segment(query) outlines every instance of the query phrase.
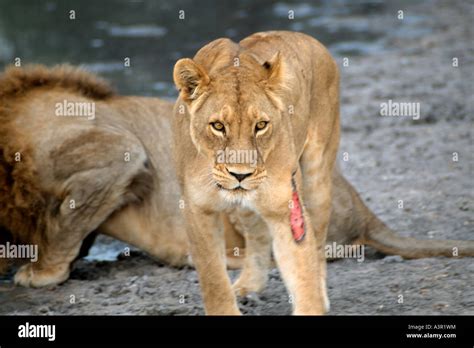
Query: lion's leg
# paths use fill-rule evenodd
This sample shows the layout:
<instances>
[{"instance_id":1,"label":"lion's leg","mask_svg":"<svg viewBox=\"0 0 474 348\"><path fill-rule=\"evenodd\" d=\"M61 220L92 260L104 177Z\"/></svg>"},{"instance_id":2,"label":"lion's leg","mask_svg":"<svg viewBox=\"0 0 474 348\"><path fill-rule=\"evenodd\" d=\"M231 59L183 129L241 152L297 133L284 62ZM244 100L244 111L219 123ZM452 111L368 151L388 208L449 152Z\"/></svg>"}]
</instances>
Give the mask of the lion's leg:
<instances>
[{"instance_id":1,"label":"lion's leg","mask_svg":"<svg viewBox=\"0 0 474 348\"><path fill-rule=\"evenodd\" d=\"M192 259L198 273L206 313L210 315L236 315L240 314L227 272L225 260L225 249L223 232L222 227L222 220L219 214L202 211L195 207L191 207L186 210L186 218L189 226L188 231Z\"/></svg>"},{"instance_id":2,"label":"lion's leg","mask_svg":"<svg viewBox=\"0 0 474 348\"><path fill-rule=\"evenodd\" d=\"M93 232L97 225L96 221L101 218L106 218L99 210L94 214L88 210L91 209L81 205L87 200L93 198L93 192L89 195L84 192L78 193L74 188L66 199L60 204L58 216L56 217L49 216L46 231L46 239L38 247L38 260L24 265L16 272L14 279L15 284L27 287L38 287L47 286L64 282L69 276L71 264L78 255L83 241L89 233ZM83 180L76 178L70 183L74 187L79 187L85 184Z\"/></svg>"},{"instance_id":3,"label":"lion's leg","mask_svg":"<svg viewBox=\"0 0 474 348\"><path fill-rule=\"evenodd\" d=\"M277 219L274 220L270 222L273 238L273 250L277 264L289 293L289 301L293 306L293 312L297 315L307 315L324 314L326 310L324 300L324 295L320 281L320 260L315 252L317 246L315 235L311 233L307 233L304 239L297 243L293 238L291 229L287 220ZM311 227L308 219L305 220L306 225L309 231Z\"/></svg>"},{"instance_id":4,"label":"lion's leg","mask_svg":"<svg viewBox=\"0 0 474 348\"><path fill-rule=\"evenodd\" d=\"M67 280L69 276L71 263L78 256L82 242L86 235L82 230L71 230L66 228L59 233L54 233L57 238L51 239L51 243L45 243L39 247L39 257L37 261L26 264L19 268L14 277L15 284L27 287L42 287L61 283ZM65 238L60 238L62 234Z\"/></svg>"},{"instance_id":5,"label":"lion's leg","mask_svg":"<svg viewBox=\"0 0 474 348\"><path fill-rule=\"evenodd\" d=\"M306 210L312 222L313 228L313 233L316 237L316 253L318 261L321 291L324 299L326 310L329 311L329 299L327 294L326 277L326 261L324 249L326 244L327 233L329 225L331 210L331 200L332 180L331 173L327 170L323 170L308 159L307 158L306 163L302 168L304 178L303 189L304 197L306 204ZM303 158L310 157L310 155L304 155Z\"/></svg>"},{"instance_id":6,"label":"lion's leg","mask_svg":"<svg viewBox=\"0 0 474 348\"><path fill-rule=\"evenodd\" d=\"M234 290L238 296L244 296L252 292L260 292L265 286L267 281L268 271L271 265L271 246L272 248L271 237L267 225L261 217L254 213L249 211L239 213L239 224L242 228L244 233L246 246L244 264L243 268L238 278L233 285Z\"/></svg>"},{"instance_id":7,"label":"lion's leg","mask_svg":"<svg viewBox=\"0 0 474 348\"><path fill-rule=\"evenodd\" d=\"M236 224L236 216L232 215L232 220L230 215L226 213L221 213L223 223L225 240L227 268L230 269L242 269L245 259L245 238L243 230L239 229Z\"/></svg>"},{"instance_id":8,"label":"lion's leg","mask_svg":"<svg viewBox=\"0 0 474 348\"><path fill-rule=\"evenodd\" d=\"M338 146L339 132L339 122L337 118L331 129L326 131L332 135L326 144L318 144L318 142L308 142L301 159L301 166L303 178L303 192L305 201L307 205L306 208L313 225L313 230L316 237L317 252L318 260L321 290L323 294L326 310L329 310L329 299L327 294L326 277L326 268L325 247L331 214L332 182L333 167Z\"/></svg>"},{"instance_id":9,"label":"lion's leg","mask_svg":"<svg viewBox=\"0 0 474 348\"><path fill-rule=\"evenodd\" d=\"M134 246L146 252L155 259L172 266L180 266L191 265L189 254L189 245L184 224L184 218L181 214L167 215L161 213L160 209L153 206L154 202L150 202L150 206L146 209L142 206L130 205L116 212L101 225L98 231ZM165 200L163 196L155 196L155 199L160 199Z\"/></svg>"},{"instance_id":10,"label":"lion's leg","mask_svg":"<svg viewBox=\"0 0 474 348\"><path fill-rule=\"evenodd\" d=\"M55 197L50 199L51 206L45 219L45 238L39 246L39 254L38 261L26 264L19 269L14 278L16 284L26 286L38 287L61 283L68 278L71 264L79 253L83 241L86 236L98 228L101 223L117 209L129 203L139 201L146 189L143 185L153 179L146 163L147 157L141 145L116 135L110 141L115 140L115 146L103 148L98 137L89 142L83 142L84 145L67 148L68 152L60 153L55 163L56 177L63 175L64 179L57 183L59 191ZM130 161L123 161L123 153L127 150L131 152ZM91 147L103 150L96 153L90 153ZM96 145L93 140L99 140ZM82 162L76 159L83 158Z\"/></svg>"},{"instance_id":11,"label":"lion's leg","mask_svg":"<svg viewBox=\"0 0 474 348\"><path fill-rule=\"evenodd\" d=\"M299 205L292 198L291 174L287 179L288 184L280 187L278 191L270 191L274 204L269 205L267 211L263 206L262 216L267 223L273 238L273 252L279 269L289 294L289 301L293 306L293 312L298 315L305 314L324 314L325 310L323 294L320 282L320 260L316 251L317 247L316 235L312 233L313 227L305 212L303 197L299 194ZM303 215L306 233L302 239L295 237L292 230L291 211L298 206L302 209L302 216L297 217L300 222ZM301 193L301 176L298 170L296 177L296 190ZM266 198L266 202L271 201Z\"/></svg>"}]
</instances>

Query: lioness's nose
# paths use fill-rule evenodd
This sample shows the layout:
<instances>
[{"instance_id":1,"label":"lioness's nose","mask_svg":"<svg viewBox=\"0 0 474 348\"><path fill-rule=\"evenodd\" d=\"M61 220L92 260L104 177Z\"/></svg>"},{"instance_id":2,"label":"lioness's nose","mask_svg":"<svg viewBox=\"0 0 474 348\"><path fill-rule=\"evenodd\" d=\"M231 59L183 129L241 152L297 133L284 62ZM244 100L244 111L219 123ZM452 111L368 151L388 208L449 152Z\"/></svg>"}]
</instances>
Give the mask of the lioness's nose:
<instances>
[{"instance_id":1,"label":"lioness's nose","mask_svg":"<svg viewBox=\"0 0 474 348\"><path fill-rule=\"evenodd\" d=\"M253 170L252 172L238 173L230 171L229 170L229 174L230 174L236 178L239 182L243 181L244 179L252 175L253 174Z\"/></svg>"}]
</instances>

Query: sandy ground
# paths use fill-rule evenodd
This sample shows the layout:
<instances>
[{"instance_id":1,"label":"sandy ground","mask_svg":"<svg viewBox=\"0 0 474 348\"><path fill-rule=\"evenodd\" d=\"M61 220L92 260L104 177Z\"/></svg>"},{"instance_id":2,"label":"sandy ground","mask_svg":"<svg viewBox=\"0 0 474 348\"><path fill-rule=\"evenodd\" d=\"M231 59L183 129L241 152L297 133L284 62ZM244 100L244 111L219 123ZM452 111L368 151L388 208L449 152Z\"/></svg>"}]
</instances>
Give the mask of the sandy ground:
<instances>
[{"instance_id":1,"label":"sandy ground","mask_svg":"<svg viewBox=\"0 0 474 348\"><path fill-rule=\"evenodd\" d=\"M417 19L396 24L411 26L410 33L420 34L405 36L403 28L387 35L387 49L372 56L350 58L348 67L343 67L340 56L343 132L340 153L348 152L349 161L340 160L343 171L362 195L367 204L393 228L403 235L424 238L474 239L473 200L473 81L473 6L459 2L439 1L434 3L406 6L405 14L415 14ZM174 269L155 262L138 250L115 261L80 260L76 264L70 280L63 285L48 289L26 289L13 287L9 277L0 280L0 314L121 314L176 315L203 314L196 272L191 269ZM361 264L349 259L328 263L328 283L332 314L474 314L474 265L471 259L449 259L443 258L406 261L397 256L384 257L371 251ZM239 300L242 311L249 314L290 314L291 309L285 289L277 270L271 270L269 283L263 293ZM383 117L379 116L380 104L389 100L421 103L421 116L419 120L403 117ZM98 247L120 250L124 245L101 237ZM383 27L388 20L393 25L396 18L375 17L371 25ZM459 58L459 68L452 67L452 57ZM453 162L453 152L459 153L459 161ZM398 208L399 200L403 200L403 208ZM231 277L235 278L238 273L232 270Z\"/></svg>"}]
</instances>

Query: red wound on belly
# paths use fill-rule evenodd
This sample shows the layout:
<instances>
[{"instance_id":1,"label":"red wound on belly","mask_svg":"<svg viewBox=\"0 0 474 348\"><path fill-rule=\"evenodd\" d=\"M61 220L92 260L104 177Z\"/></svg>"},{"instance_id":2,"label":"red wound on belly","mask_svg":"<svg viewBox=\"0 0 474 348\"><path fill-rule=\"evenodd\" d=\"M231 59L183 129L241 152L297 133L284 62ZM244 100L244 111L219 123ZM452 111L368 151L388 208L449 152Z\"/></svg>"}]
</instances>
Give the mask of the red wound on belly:
<instances>
[{"instance_id":1,"label":"red wound on belly","mask_svg":"<svg viewBox=\"0 0 474 348\"><path fill-rule=\"evenodd\" d=\"M303 213L299 198L298 191L297 193L295 185L293 185L292 204L290 219L291 228L293 237L296 242L300 241L304 238L305 234L305 230Z\"/></svg>"}]
</instances>

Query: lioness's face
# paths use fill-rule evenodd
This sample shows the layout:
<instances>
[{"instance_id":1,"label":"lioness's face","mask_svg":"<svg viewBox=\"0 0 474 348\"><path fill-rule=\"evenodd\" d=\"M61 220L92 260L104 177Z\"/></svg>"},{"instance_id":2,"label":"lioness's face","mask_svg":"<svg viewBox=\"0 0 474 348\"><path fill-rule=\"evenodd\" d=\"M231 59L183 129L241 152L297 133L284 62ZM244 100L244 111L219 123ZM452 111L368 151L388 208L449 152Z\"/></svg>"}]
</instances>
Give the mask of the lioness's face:
<instances>
[{"instance_id":1,"label":"lioness's face","mask_svg":"<svg viewBox=\"0 0 474 348\"><path fill-rule=\"evenodd\" d=\"M211 77L201 66L188 59L178 61L175 67L175 81L180 91L182 99L187 103L187 108L190 119L190 132L192 141L203 157L212 179L212 184L219 190L238 195L257 190L267 177L266 161L278 141L278 132L281 121L281 113L276 102L269 97L265 90L266 84L261 82L268 76L268 68L255 63L251 68L231 67Z\"/></svg>"},{"instance_id":2,"label":"lioness's face","mask_svg":"<svg viewBox=\"0 0 474 348\"><path fill-rule=\"evenodd\" d=\"M238 103L220 94L215 94L204 101L202 106L191 114L192 139L199 148L205 149L214 182L217 188L234 192L255 190L267 177L265 162L272 148L274 128L278 122L278 111L263 101L251 103Z\"/></svg>"}]
</instances>

